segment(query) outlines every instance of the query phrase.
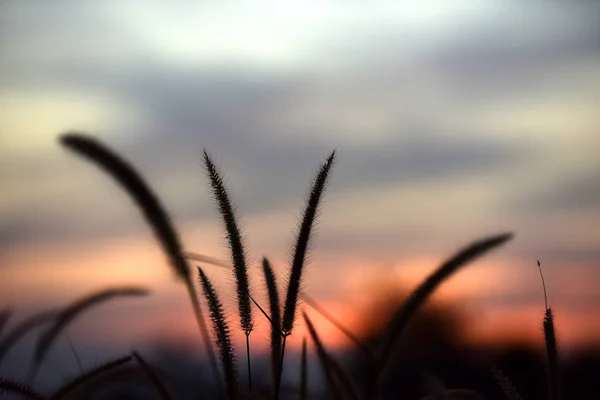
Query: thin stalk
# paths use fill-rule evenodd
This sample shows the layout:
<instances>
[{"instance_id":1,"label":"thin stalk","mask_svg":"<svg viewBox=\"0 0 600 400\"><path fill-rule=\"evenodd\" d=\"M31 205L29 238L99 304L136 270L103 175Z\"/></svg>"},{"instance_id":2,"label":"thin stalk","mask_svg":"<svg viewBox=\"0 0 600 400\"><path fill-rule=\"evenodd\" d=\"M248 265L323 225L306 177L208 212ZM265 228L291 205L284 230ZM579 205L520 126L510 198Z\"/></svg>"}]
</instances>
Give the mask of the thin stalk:
<instances>
[{"instance_id":1,"label":"thin stalk","mask_svg":"<svg viewBox=\"0 0 600 400\"><path fill-rule=\"evenodd\" d=\"M247 361L248 379L248 383L249 393L253 392L252 391L252 382L251 365L250 352L249 337L249 333L250 332L246 333L246 339L247 357Z\"/></svg>"},{"instance_id":2,"label":"thin stalk","mask_svg":"<svg viewBox=\"0 0 600 400\"><path fill-rule=\"evenodd\" d=\"M282 344L281 355L278 372L278 378L276 383L275 394L275 400L279 399L281 383L283 367L284 358L286 345L287 337L287 336L289 336L284 334Z\"/></svg>"},{"instance_id":3,"label":"thin stalk","mask_svg":"<svg viewBox=\"0 0 600 400\"><path fill-rule=\"evenodd\" d=\"M306 304L308 305L324 317L337 328L349 338L357 347L360 350L366 355L369 360L373 361L375 357L371 351L347 328L338 320L325 309L318 304L317 302L307 295L301 291L301 297Z\"/></svg>"},{"instance_id":4,"label":"thin stalk","mask_svg":"<svg viewBox=\"0 0 600 400\"><path fill-rule=\"evenodd\" d=\"M221 383L218 366L215 354L211 345L211 340L208 332L208 328L205 321L197 294L191 281L186 281L186 285L191 301L196 319L202 338L203 344L211 366L211 372L213 376L213 381L218 385L218 389L221 394L222 391Z\"/></svg>"},{"instance_id":5,"label":"thin stalk","mask_svg":"<svg viewBox=\"0 0 600 400\"><path fill-rule=\"evenodd\" d=\"M77 364L80 371L80 373L84 373L84 371L82 363L78 354L68 334L67 336L66 334L66 338L70 348L73 354Z\"/></svg>"},{"instance_id":6,"label":"thin stalk","mask_svg":"<svg viewBox=\"0 0 600 400\"><path fill-rule=\"evenodd\" d=\"M141 367L143 371L149 379L162 400L173 400L171 396L166 388L153 369L153 367L149 365L147 361L143 359L141 355L135 351L131 353Z\"/></svg>"},{"instance_id":7,"label":"thin stalk","mask_svg":"<svg viewBox=\"0 0 600 400\"><path fill-rule=\"evenodd\" d=\"M301 369L300 388L300 400L307 400L308 375L307 372L307 353L306 338L303 338L302 347Z\"/></svg>"}]
</instances>

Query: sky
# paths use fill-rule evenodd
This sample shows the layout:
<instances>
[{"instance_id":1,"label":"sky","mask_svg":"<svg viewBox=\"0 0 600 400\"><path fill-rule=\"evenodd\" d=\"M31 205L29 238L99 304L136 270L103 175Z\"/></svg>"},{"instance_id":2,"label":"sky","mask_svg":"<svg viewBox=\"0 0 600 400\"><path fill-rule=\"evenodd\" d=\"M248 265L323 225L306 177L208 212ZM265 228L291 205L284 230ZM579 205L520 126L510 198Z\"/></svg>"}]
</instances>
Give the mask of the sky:
<instances>
[{"instance_id":1,"label":"sky","mask_svg":"<svg viewBox=\"0 0 600 400\"><path fill-rule=\"evenodd\" d=\"M524 338L540 344L544 302L536 259L542 264L563 347L569 349L600 338L600 289L600 150L600 6L594 3L524 2L428 2L288 1L194 2L104 1L100 2L12 0L0 4L0 303L16 309L15 321L41 309L63 305L89 292L106 286L138 284L151 288L151 297L104 305L73 324L68 334L91 353L103 346L124 346L163 338L194 341L197 335L189 304L137 210L116 185L94 167L58 146L58 136L73 129L98 138L132 162L158 193L180 231L186 249L228 260L225 237L201 164L201 151L206 148L222 168L244 226L255 291L265 292L259 265L262 256L270 257L283 286L294 232L312 177L333 148L337 159L320 215L304 289L356 332L385 284L391 290L409 290L453 252L476 239L509 230L516 238L447 281L436 297L458 304L471 319L469 336L478 341ZM225 270L206 266L227 304L233 306L232 280ZM314 313L329 346L348 346L343 336ZM258 346L269 346L264 324Z\"/></svg>"}]
</instances>

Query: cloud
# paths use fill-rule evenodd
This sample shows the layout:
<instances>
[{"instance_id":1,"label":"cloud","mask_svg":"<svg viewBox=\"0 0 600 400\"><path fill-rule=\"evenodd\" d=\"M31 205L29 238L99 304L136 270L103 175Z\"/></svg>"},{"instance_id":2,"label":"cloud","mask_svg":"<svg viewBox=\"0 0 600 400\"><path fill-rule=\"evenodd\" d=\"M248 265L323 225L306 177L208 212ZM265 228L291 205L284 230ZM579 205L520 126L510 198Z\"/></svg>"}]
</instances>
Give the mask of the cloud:
<instances>
[{"instance_id":1,"label":"cloud","mask_svg":"<svg viewBox=\"0 0 600 400\"><path fill-rule=\"evenodd\" d=\"M368 230L373 248L393 248L386 235L413 235L431 238L433 226L443 235L460 221L465 234L506 225L538 224L553 208L534 207L548 186L567 194L547 193L556 201L579 206L584 197L591 204L596 193L585 182L571 187L573 175L594 167L590 132L599 124L593 119L596 67L600 61L592 51L597 27L590 12L552 8L527 7L517 19L512 8L478 7L464 13L423 8L365 12L353 7L343 12L333 4L322 9L308 5L302 10L328 29L310 31L294 22L288 34L274 35L273 51L284 49L285 66L276 67L260 55L256 37L266 33L259 23L269 16L269 7L257 6L235 36L223 42L224 52L211 57L208 50L194 54L201 46L200 21L215 17L207 42L212 45L236 14L193 5L186 13L166 5L159 11L146 9L137 3L119 14L115 4L56 8L49 14L23 6L6 9L0 42L4 57L0 85L8 95L15 112L0 114L0 122L14 147L5 157L10 167L1 174L9 195L0 201L6 241L91 237L131 233L145 229L122 192L97 171L59 149L54 140L61 126L89 131L123 153L143 172L179 222L200 221L215 217L200 163L200 151L205 147L217 156L243 215L296 214L318 164L337 146L339 158L328 196L344 206L332 207L331 231L323 232L323 240L333 248L360 241L360 229ZM45 151L34 156L22 133L43 138ZM518 204L532 205L526 219L521 217ZM131 24L135 18L149 17L148 25ZM296 16L281 14L278 28ZM40 117L44 112L52 117L52 125ZM345 223L343 215L354 215L353 223ZM535 237L536 228L530 228L525 237ZM239 55L234 63L226 53ZM575 123L582 132L568 129Z\"/></svg>"}]
</instances>

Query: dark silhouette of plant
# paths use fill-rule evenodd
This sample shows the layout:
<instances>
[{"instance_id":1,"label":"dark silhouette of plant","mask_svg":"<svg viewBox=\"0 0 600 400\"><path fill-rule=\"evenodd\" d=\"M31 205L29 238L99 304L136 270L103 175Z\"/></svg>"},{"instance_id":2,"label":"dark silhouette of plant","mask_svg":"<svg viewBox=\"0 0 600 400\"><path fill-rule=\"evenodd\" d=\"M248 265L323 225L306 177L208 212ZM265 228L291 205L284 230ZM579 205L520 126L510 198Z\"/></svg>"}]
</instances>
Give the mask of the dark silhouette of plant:
<instances>
[{"instance_id":1,"label":"dark silhouette of plant","mask_svg":"<svg viewBox=\"0 0 600 400\"><path fill-rule=\"evenodd\" d=\"M13 313L13 309L9 307L5 307L1 312L0 310L0 335L7 324L9 320Z\"/></svg>"},{"instance_id":2,"label":"dark silhouette of plant","mask_svg":"<svg viewBox=\"0 0 600 400\"><path fill-rule=\"evenodd\" d=\"M162 400L173 400L173 399L166 388L162 382L158 377L155 372L152 366L138 353L134 351L132 355L140 366L153 385L157 393L158 393Z\"/></svg>"},{"instance_id":3,"label":"dark silhouette of plant","mask_svg":"<svg viewBox=\"0 0 600 400\"><path fill-rule=\"evenodd\" d=\"M271 333L271 363L273 383L273 389L275 394L279 389L278 384L279 368L281 348L282 339L281 328L281 320L279 298L275 275L267 258L263 258L263 270L269 302Z\"/></svg>"},{"instance_id":4,"label":"dark silhouette of plant","mask_svg":"<svg viewBox=\"0 0 600 400\"><path fill-rule=\"evenodd\" d=\"M58 400L64 398L74 391L102 375L121 367L132 360L132 356L123 356L125 357L118 358L102 364L99 366L94 368L87 372L82 374L61 387L54 394L50 396L49 400Z\"/></svg>"},{"instance_id":5,"label":"dark silhouette of plant","mask_svg":"<svg viewBox=\"0 0 600 400\"><path fill-rule=\"evenodd\" d=\"M335 149L321 167L312 185L312 189L308 197L305 210L299 228L293 256L291 263L282 321L282 331L284 335L283 339L278 381L280 382L283 368L283 363L287 336L291 334L293 329L297 305L302 279L302 275L313 229L312 228L318 213L321 198L327 185L329 175L334 162ZM276 399L280 398L277 391Z\"/></svg>"},{"instance_id":6,"label":"dark silhouette of plant","mask_svg":"<svg viewBox=\"0 0 600 400\"><path fill-rule=\"evenodd\" d=\"M302 345L301 367L300 390L300 400L307 400L308 384L307 361L307 351L306 338L303 338Z\"/></svg>"},{"instance_id":7,"label":"dark silhouette of plant","mask_svg":"<svg viewBox=\"0 0 600 400\"><path fill-rule=\"evenodd\" d=\"M93 162L125 189L140 210L156 236L176 275L185 283L192 305L215 381L218 381L218 368L200 305L182 250L178 236L168 215L156 196L137 171L116 153L97 140L77 133L70 133L61 136L61 144L71 150Z\"/></svg>"},{"instance_id":8,"label":"dark silhouette of plant","mask_svg":"<svg viewBox=\"0 0 600 400\"><path fill-rule=\"evenodd\" d=\"M8 394L17 396L25 399L34 400L45 400L45 397L35 391L30 387L23 383L3 378L0 378L0 395L4 394Z\"/></svg>"},{"instance_id":9,"label":"dark silhouette of plant","mask_svg":"<svg viewBox=\"0 0 600 400\"><path fill-rule=\"evenodd\" d=\"M38 366L42 362L49 349L62 330L79 315L91 307L97 305L115 297L132 296L141 296L149 294L146 289L134 287L128 287L124 288L110 288L84 297L76 301L62 310L54 320L54 323L44 332L40 335L35 352L35 361Z\"/></svg>"},{"instance_id":10,"label":"dark silhouette of plant","mask_svg":"<svg viewBox=\"0 0 600 400\"><path fill-rule=\"evenodd\" d=\"M32 330L55 319L58 312L54 310L50 311L45 311L37 313L19 323L0 340L0 364L4 357L12 347L28 333Z\"/></svg>"},{"instance_id":11,"label":"dark silhouette of plant","mask_svg":"<svg viewBox=\"0 0 600 400\"><path fill-rule=\"evenodd\" d=\"M199 276L203 291L209 307L215 335L216 344L220 352L221 360L227 386L229 398L235 400L238 396L238 390L236 360L233 345L230 338L230 331L226 321L222 305L210 281L199 266L198 268Z\"/></svg>"},{"instance_id":12,"label":"dark silhouette of plant","mask_svg":"<svg viewBox=\"0 0 600 400\"><path fill-rule=\"evenodd\" d=\"M213 194L216 200L219 212L224 222L227 234L233 267L233 271L236 282L236 289L238 304L238 308L241 328L246 336L246 341L249 387L250 391L252 387L250 359L250 355L249 336L253 328L253 321L251 309L249 283L246 258L245 249L239 227L238 219L236 215L229 195L225 187L222 175L215 165L206 151L203 152L203 157Z\"/></svg>"},{"instance_id":13,"label":"dark silhouette of plant","mask_svg":"<svg viewBox=\"0 0 600 400\"><path fill-rule=\"evenodd\" d=\"M446 279L462 267L496 247L500 246L512 238L513 234L507 233L480 240L464 248L444 263L435 271L430 275L414 290L405 302L390 329L374 369L374 376L370 392L371 398L375 398L384 378L393 356L396 345L403 332L404 329L417 310L437 288Z\"/></svg>"},{"instance_id":14,"label":"dark silhouette of plant","mask_svg":"<svg viewBox=\"0 0 600 400\"><path fill-rule=\"evenodd\" d=\"M552 310L548 305L546 288L540 262L538 260L537 263L543 286L545 305L545 312L543 326L546 349L548 363L549 383L550 400L560 400L560 376L558 362L557 337L554 325L554 316Z\"/></svg>"}]
</instances>

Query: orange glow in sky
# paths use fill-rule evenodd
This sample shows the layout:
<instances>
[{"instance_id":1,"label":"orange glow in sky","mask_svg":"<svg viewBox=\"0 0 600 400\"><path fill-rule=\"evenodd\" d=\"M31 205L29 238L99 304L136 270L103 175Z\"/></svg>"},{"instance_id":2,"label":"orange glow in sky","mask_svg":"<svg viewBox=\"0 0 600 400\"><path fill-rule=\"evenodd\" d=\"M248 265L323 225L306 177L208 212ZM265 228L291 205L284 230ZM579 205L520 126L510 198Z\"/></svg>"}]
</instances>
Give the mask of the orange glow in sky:
<instances>
[{"instance_id":1,"label":"orange glow in sky","mask_svg":"<svg viewBox=\"0 0 600 400\"><path fill-rule=\"evenodd\" d=\"M67 247L60 245L37 245L34 252L29 247L18 248L6 255L7 266L0 299L4 304L17 304L24 308L34 309L61 305L89 292L109 286L136 285L148 287L152 292L149 298L119 300L93 311L74 324L78 332L91 337L79 337L80 341L90 340L111 343L136 338L146 341L156 339L194 343L197 338L197 327L183 286L178 283L150 236L144 238L125 238L99 243L81 243ZM464 331L465 339L478 343L517 340L540 344L542 339L543 297L535 266L519 271L513 263L499 260L488 262L483 259L459 272L441 287L433 297L436 302L454 304L467 321ZM305 289L326 310L359 336L384 322L389 304L398 302L439 263L440 259L432 256L397 262L391 269L361 260L354 263L344 262L344 276L332 276L321 263L316 262L308 268ZM586 278L590 267L574 265L578 273L556 285L553 279L547 279L562 346L566 348L593 342L600 337L600 318L591 311L580 310L572 305L561 305L560 298L594 289ZM207 265L203 267L214 283L226 308L234 340L241 349L246 338L237 326L232 279L224 268ZM326 345L334 350L352 346L348 338L321 315L307 305L303 305ZM269 345L269 326L260 312L255 310L256 325L252 338L256 351L265 351ZM492 295L508 298L522 294L523 290L534 293L533 301L507 304L486 304L486 297ZM299 311L295 332L289 342L291 347L300 346L302 338L309 336ZM261 275L253 278L255 297L266 307L268 303ZM280 297L284 295L283 278L284 268L278 268ZM526 280L533 283L532 288L517 284L523 275L532 275ZM322 282L312 290L310 283Z\"/></svg>"}]
</instances>

